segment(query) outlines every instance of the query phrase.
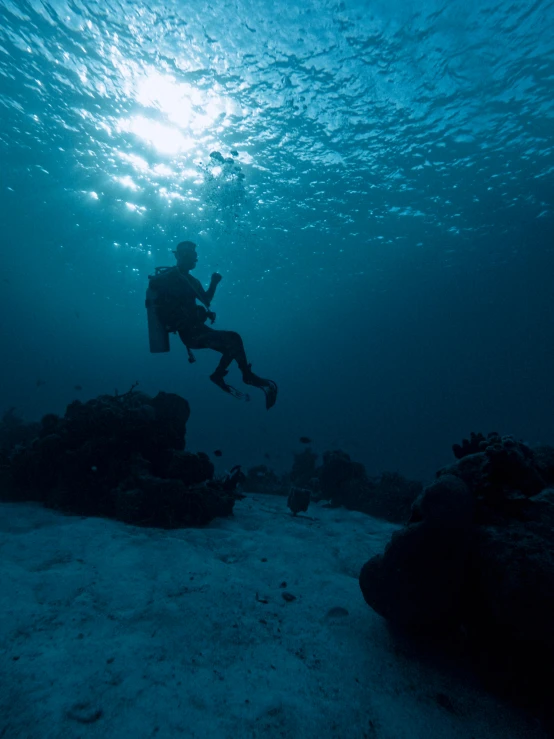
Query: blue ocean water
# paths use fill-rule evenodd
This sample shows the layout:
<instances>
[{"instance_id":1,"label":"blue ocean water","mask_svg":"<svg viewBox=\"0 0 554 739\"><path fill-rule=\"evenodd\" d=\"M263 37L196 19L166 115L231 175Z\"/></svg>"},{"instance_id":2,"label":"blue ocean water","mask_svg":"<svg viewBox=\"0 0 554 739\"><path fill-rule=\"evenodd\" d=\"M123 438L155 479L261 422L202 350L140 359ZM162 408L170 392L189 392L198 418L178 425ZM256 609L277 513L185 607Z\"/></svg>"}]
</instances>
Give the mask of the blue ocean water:
<instances>
[{"instance_id":1,"label":"blue ocean water","mask_svg":"<svg viewBox=\"0 0 554 739\"><path fill-rule=\"evenodd\" d=\"M375 474L388 469L424 479L451 458L450 446L472 431L511 433L528 441L554 442L554 2L548 1L505 3L305 0L301 3L216 0L212 3L2 0L0 10L1 411L13 406L28 420L63 410L70 400L129 389L136 380L143 392L176 391L192 403L187 442L190 450L222 449L221 465L266 463L288 470L301 435L312 437L315 450L343 448ZM171 249L184 238L198 243L197 275L206 285L213 270L224 276L213 304L218 327L240 331L255 372L276 379L280 390L276 406L267 413L260 392L247 404L228 397L207 380L219 356L202 350L193 366L175 337L169 355L149 354L143 295L154 267L173 263Z\"/></svg>"}]
</instances>

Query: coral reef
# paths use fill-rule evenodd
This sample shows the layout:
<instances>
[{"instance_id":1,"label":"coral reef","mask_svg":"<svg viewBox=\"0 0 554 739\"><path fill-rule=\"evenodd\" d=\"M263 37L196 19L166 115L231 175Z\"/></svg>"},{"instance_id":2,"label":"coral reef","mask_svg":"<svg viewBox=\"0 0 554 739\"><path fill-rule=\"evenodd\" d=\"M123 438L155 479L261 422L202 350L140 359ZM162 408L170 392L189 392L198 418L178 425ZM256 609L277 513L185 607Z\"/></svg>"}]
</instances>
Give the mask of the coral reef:
<instances>
[{"instance_id":1,"label":"coral reef","mask_svg":"<svg viewBox=\"0 0 554 739\"><path fill-rule=\"evenodd\" d=\"M473 492L478 502L477 516L480 521L493 520L499 515L506 514L519 510L526 499L535 495L554 482L552 473L554 469L553 459L549 454L546 447L542 447L536 452L526 444L508 435L504 436L494 433L482 438L479 444L480 451L463 455L457 462L439 470L436 475L452 474L463 480Z\"/></svg>"},{"instance_id":2,"label":"coral reef","mask_svg":"<svg viewBox=\"0 0 554 739\"><path fill-rule=\"evenodd\" d=\"M317 466L318 455L308 447L301 452L295 453L291 473L280 476L264 464L250 468L241 482L243 491L288 496L292 488L306 491L312 501L328 500L331 507L344 507L393 522L405 523L409 519L412 504L422 490L422 483L408 480L398 473L385 472L380 476L369 478L363 464L353 461L347 453L341 450L324 451L321 465Z\"/></svg>"},{"instance_id":3,"label":"coral reef","mask_svg":"<svg viewBox=\"0 0 554 739\"><path fill-rule=\"evenodd\" d=\"M393 536L384 553L369 560L362 568L359 581L366 603L392 623L412 629L450 629L450 633L462 631L477 662L489 675L502 676L502 687L513 696L524 696L528 703L545 710L550 701L548 686L554 681L554 531L554 448L543 446L534 448L510 436L491 435L472 435L478 446L469 441L463 454L457 453L457 462L438 471L436 481L425 488L414 504L409 524Z\"/></svg>"},{"instance_id":4,"label":"coral reef","mask_svg":"<svg viewBox=\"0 0 554 739\"><path fill-rule=\"evenodd\" d=\"M39 427L38 423L25 423L21 417L17 415L15 407L9 407L3 414L0 420L0 455L7 456L18 446L27 444L37 435Z\"/></svg>"},{"instance_id":5,"label":"coral reef","mask_svg":"<svg viewBox=\"0 0 554 739\"><path fill-rule=\"evenodd\" d=\"M285 496L288 495L290 484L287 479L279 476L266 465L262 464L249 468L241 483L242 489L246 492L250 492L266 494L281 495Z\"/></svg>"},{"instance_id":6,"label":"coral reef","mask_svg":"<svg viewBox=\"0 0 554 739\"><path fill-rule=\"evenodd\" d=\"M295 453L292 468L290 474L290 479L293 485L300 487L308 488L312 486L315 479L317 479L317 463L318 455L309 448L305 448L301 452Z\"/></svg>"},{"instance_id":7,"label":"coral reef","mask_svg":"<svg viewBox=\"0 0 554 739\"><path fill-rule=\"evenodd\" d=\"M456 458L459 459L471 454L476 453L482 450L481 444L486 443L486 437L481 433L470 432L470 439L463 439L461 445L456 443L452 445L452 450ZM497 435L494 433L488 436Z\"/></svg>"},{"instance_id":8,"label":"coral reef","mask_svg":"<svg viewBox=\"0 0 554 739\"><path fill-rule=\"evenodd\" d=\"M122 395L103 395L83 403L77 400L67 406L64 416L47 414L34 429L35 438L24 446L13 448L4 465L9 483L1 493L13 500L38 500L51 507L79 514L108 516L135 523L169 527L205 524L215 516L231 514L235 499L243 497L234 492L237 480L214 480L214 467L205 453L194 454L184 451L186 426L190 413L189 403L180 396L161 392L153 398L133 389Z\"/></svg>"},{"instance_id":9,"label":"coral reef","mask_svg":"<svg viewBox=\"0 0 554 739\"><path fill-rule=\"evenodd\" d=\"M318 498L329 499L332 507L343 506L351 510L357 510L379 518L383 518L392 522L407 522L412 504L421 491L423 485L416 481L410 481L396 473L385 472L379 477L369 478L362 464L351 460L349 455L340 450L324 452L322 467L318 469L319 483Z\"/></svg>"}]
</instances>

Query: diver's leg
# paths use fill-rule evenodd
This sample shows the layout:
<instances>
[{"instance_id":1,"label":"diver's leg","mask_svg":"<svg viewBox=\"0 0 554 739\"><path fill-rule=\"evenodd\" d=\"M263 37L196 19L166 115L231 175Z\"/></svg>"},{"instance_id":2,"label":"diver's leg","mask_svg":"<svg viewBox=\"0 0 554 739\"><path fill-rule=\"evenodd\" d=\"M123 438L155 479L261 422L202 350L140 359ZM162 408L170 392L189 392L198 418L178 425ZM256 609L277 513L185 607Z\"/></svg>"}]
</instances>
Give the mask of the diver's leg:
<instances>
[{"instance_id":1,"label":"diver's leg","mask_svg":"<svg viewBox=\"0 0 554 739\"><path fill-rule=\"evenodd\" d=\"M231 331L214 331L213 344L212 348L222 352L220 363L210 379L218 384L223 381L228 367L233 360L237 362L245 384L259 388L265 393L266 408L270 409L276 402L278 388L274 381L260 377L253 372L247 359L242 338L238 333Z\"/></svg>"},{"instance_id":2,"label":"diver's leg","mask_svg":"<svg viewBox=\"0 0 554 739\"><path fill-rule=\"evenodd\" d=\"M266 399L266 409L270 408L275 404L277 395L277 386L275 382L261 377L252 372L251 365L248 363L242 338L237 332L216 330L204 325L199 333L187 340L187 346L193 349L209 348L221 353L221 359L210 379L221 388L237 397L245 397L242 393L226 384L225 379L229 365L235 360L241 370L243 381L248 385L260 388L264 392Z\"/></svg>"},{"instance_id":3,"label":"diver's leg","mask_svg":"<svg viewBox=\"0 0 554 739\"><path fill-rule=\"evenodd\" d=\"M232 358L236 360L242 375L243 380L245 384L260 388L264 392L266 399L266 408L269 409L275 404L277 395L277 385L273 381L259 376L254 373L251 368L251 364L248 363L242 339L237 332L220 332L225 335L224 339L229 348L228 353L223 355L220 364L221 366L228 356L232 355Z\"/></svg>"},{"instance_id":4,"label":"diver's leg","mask_svg":"<svg viewBox=\"0 0 554 739\"><path fill-rule=\"evenodd\" d=\"M243 373L243 380L245 384L260 388L264 392L266 400L266 407L268 410L275 404L278 390L277 384L273 381L259 376L252 372L251 365L248 365L246 370Z\"/></svg>"},{"instance_id":5,"label":"diver's leg","mask_svg":"<svg viewBox=\"0 0 554 739\"><path fill-rule=\"evenodd\" d=\"M216 330L204 325L194 336L182 338L189 348L194 349L208 348L220 352L222 356L216 370L209 376L213 382L226 392L238 398L249 400L249 396L237 390L226 383L224 378L227 374L227 370L232 361L236 360L239 366L247 367L243 343L240 335L235 332Z\"/></svg>"},{"instance_id":6,"label":"diver's leg","mask_svg":"<svg viewBox=\"0 0 554 739\"><path fill-rule=\"evenodd\" d=\"M256 375L251 368L251 364L247 364L245 368L241 368L242 372L243 381L245 384L260 388L264 392L266 400L266 407L268 410L275 404L278 390L277 385L274 381Z\"/></svg>"},{"instance_id":7,"label":"diver's leg","mask_svg":"<svg viewBox=\"0 0 554 739\"><path fill-rule=\"evenodd\" d=\"M234 359L243 373L248 366L244 345L241 337L237 332L229 331L217 331L218 336L213 337L214 344L213 348L222 353L216 372L225 372Z\"/></svg>"}]
</instances>

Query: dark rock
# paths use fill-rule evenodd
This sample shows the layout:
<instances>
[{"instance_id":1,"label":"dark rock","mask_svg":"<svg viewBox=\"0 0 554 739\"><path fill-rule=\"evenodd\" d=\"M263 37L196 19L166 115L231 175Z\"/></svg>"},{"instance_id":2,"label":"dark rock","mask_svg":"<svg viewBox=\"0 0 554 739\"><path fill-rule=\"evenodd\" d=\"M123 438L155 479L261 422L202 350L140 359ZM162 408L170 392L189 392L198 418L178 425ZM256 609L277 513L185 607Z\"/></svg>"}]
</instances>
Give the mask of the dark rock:
<instances>
[{"instance_id":1,"label":"dark rock","mask_svg":"<svg viewBox=\"0 0 554 739\"><path fill-rule=\"evenodd\" d=\"M437 471L437 477L439 478L445 475L452 475L458 477L465 483L476 497L488 489L489 483L485 469L487 459L484 452L480 452L463 456L459 461L442 468Z\"/></svg>"},{"instance_id":2,"label":"dark rock","mask_svg":"<svg viewBox=\"0 0 554 739\"><path fill-rule=\"evenodd\" d=\"M298 487L309 487L311 482L316 476L316 466L318 455L308 448L301 452L294 454L294 460L290 475L291 482Z\"/></svg>"},{"instance_id":3,"label":"dark rock","mask_svg":"<svg viewBox=\"0 0 554 739\"><path fill-rule=\"evenodd\" d=\"M246 492L280 495L288 495L290 485L267 466L262 464L250 468L242 481L242 489Z\"/></svg>"},{"instance_id":4,"label":"dark rock","mask_svg":"<svg viewBox=\"0 0 554 739\"><path fill-rule=\"evenodd\" d=\"M492 687L500 687L515 699L552 719L550 686L554 683L554 497L554 487L546 487L553 471L554 451L549 447L531 447L511 437L494 434L467 442L457 462L438 472L436 481L425 489L413 505L410 524L392 537L383 554L368 560L360 574L360 584L366 603L393 623L406 627L439 630L440 625L463 626L468 652Z\"/></svg>"},{"instance_id":5,"label":"dark rock","mask_svg":"<svg viewBox=\"0 0 554 739\"><path fill-rule=\"evenodd\" d=\"M156 413L156 419L162 427L167 430L167 444L173 448L179 450L184 448L186 428L186 425L190 416L190 407L188 401L176 394L172 393L159 392L153 399L149 400L150 405L153 407Z\"/></svg>"},{"instance_id":6,"label":"dark rock","mask_svg":"<svg viewBox=\"0 0 554 739\"><path fill-rule=\"evenodd\" d=\"M554 488L547 488L538 495L534 497L529 501L530 505L526 512L527 514L527 520L541 523L547 530L549 529L554 533Z\"/></svg>"},{"instance_id":7,"label":"dark rock","mask_svg":"<svg viewBox=\"0 0 554 739\"><path fill-rule=\"evenodd\" d=\"M451 475L444 475L425 488L421 494L415 501L412 507L411 523L422 521L437 526L455 528L459 527L466 528L472 525L475 513L475 500L468 486L458 477Z\"/></svg>"},{"instance_id":8,"label":"dark rock","mask_svg":"<svg viewBox=\"0 0 554 739\"><path fill-rule=\"evenodd\" d=\"M548 486L554 486L554 447L545 445L539 445L533 448L533 457L535 466L542 478Z\"/></svg>"},{"instance_id":9,"label":"dark rock","mask_svg":"<svg viewBox=\"0 0 554 739\"><path fill-rule=\"evenodd\" d=\"M471 432L470 439L463 439L462 444L453 444L452 449L454 454L457 459L461 459L465 456L477 453L482 450L481 444L486 441L486 437L481 433L477 433ZM492 436L496 436L496 434L492 434Z\"/></svg>"},{"instance_id":10,"label":"dark rock","mask_svg":"<svg viewBox=\"0 0 554 739\"><path fill-rule=\"evenodd\" d=\"M172 529L180 527L206 525L216 516L231 516L235 501L244 498L241 494L224 490L222 482L216 481L201 485L186 486L181 480L156 478L151 476L140 476L126 481L114 491L116 507L116 517L128 523Z\"/></svg>"},{"instance_id":11,"label":"dark rock","mask_svg":"<svg viewBox=\"0 0 554 739\"><path fill-rule=\"evenodd\" d=\"M65 447L63 438L57 434L53 434L33 440L30 446L19 450L12 455L9 466L11 476L12 488L15 492L18 499L45 501L48 491L56 484L58 477L58 472L62 467L62 461L65 456Z\"/></svg>"},{"instance_id":12,"label":"dark rock","mask_svg":"<svg viewBox=\"0 0 554 739\"><path fill-rule=\"evenodd\" d=\"M413 504L412 525L393 535L383 554L372 558L363 567L360 576L360 585L366 602L376 611L394 623L418 627L430 626L454 616L460 601L473 526L474 502L471 492L461 480L452 476L444 476L427 487Z\"/></svg>"},{"instance_id":13,"label":"dark rock","mask_svg":"<svg viewBox=\"0 0 554 739\"><path fill-rule=\"evenodd\" d=\"M103 712L101 708L87 701L84 701L73 704L66 712L67 717L81 724L92 724L99 720L102 716Z\"/></svg>"},{"instance_id":14,"label":"dark rock","mask_svg":"<svg viewBox=\"0 0 554 739\"><path fill-rule=\"evenodd\" d=\"M422 522L413 524L394 534L383 555L378 555L367 561L360 572L359 583L365 600L375 611L395 624L412 627L429 627L455 618L460 603L469 548L471 528L458 527L441 527Z\"/></svg>"},{"instance_id":15,"label":"dark rock","mask_svg":"<svg viewBox=\"0 0 554 739\"><path fill-rule=\"evenodd\" d=\"M42 419L36 438L27 446L13 451L3 464L2 473L9 482L2 487L2 496L18 500L36 499L49 506L73 513L119 517L127 521L155 526L200 525L219 515L229 515L238 496L234 491L239 476L213 481L214 468L207 455L184 452L185 430L190 411L187 401L177 395L160 393L154 398L134 390L122 395L103 395L83 403L77 400L69 404L63 418L50 413ZM198 484L211 483L205 489Z\"/></svg>"},{"instance_id":16,"label":"dark rock","mask_svg":"<svg viewBox=\"0 0 554 739\"><path fill-rule=\"evenodd\" d=\"M338 450L331 452L325 452L323 456L323 464L319 471L319 489L313 499L330 499L333 507L343 506L351 510L355 510L393 522L406 522L409 517L412 503L421 491L422 485L416 481L411 481L396 473L383 473L380 477L368 478L364 466L351 460L348 454Z\"/></svg>"},{"instance_id":17,"label":"dark rock","mask_svg":"<svg viewBox=\"0 0 554 739\"><path fill-rule=\"evenodd\" d=\"M396 523L404 523L409 520L413 503L421 492L422 488L421 482L409 480L397 473L385 472L380 477L372 478L367 486L360 491L356 509L375 517Z\"/></svg>"},{"instance_id":18,"label":"dark rock","mask_svg":"<svg viewBox=\"0 0 554 739\"><path fill-rule=\"evenodd\" d=\"M347 491L342 489L344 484L356 480L366 480L367 478L363 465L353 462L348 454L340 450L326 451L323 455L323 464L319 472L320 488L320 494L322 499L331 500L332 506L338 506L343 505Z\"/></svg>"},{"instance_id":19,"label":"dark rock","mask_svg":"<svg viewBox=\"0 0 554 739\"><path fill-rule=\"evenodd\" d=\"M533 453L529 446L509 436L503 436L494 443L487 446L485 450L487 461L485 468L491 487L489 491L489 496L501 497L504 490L517 490L528 496L534 496L546 487L546 483L534 463Z\"/></svg>"},{"instance_id":20,"label":"dark rock","mask_svg":"<svg viewBox=\"0 0 554 739\"><path fill-rule=\"evenodd\" d=\"M481 442L482 451L464 456L457 462L436 472L439 478L446 474L456 476L462 479L481 503L480 507L484 521L490 520L491 513L509 516L514 515L518 516L521 506L513 502L520 496L531 497L537 494L547 486L546 480L542 475L535 453L529 446L511 436L500 436L497 434L488 436L485 442ZM548 456L543 452L543 469L548 470Z\"/></svg>"},{"instance_id":21,"label":"dark rock","mask_svg":"<svg viewBox=\"0 0 554 739\"><path fill-rule=\"evenodd\" d=\"M229 492L234 492L237 488L244 480L245 476L241 469L241 465L236 465L225 475L221 481L222 487L224 491Z\"/></svg>"},{"instance_id":22,"label":"dark rock","mask_svg":"<svg viewBox=\"0 0 554 739\"><path fill-rule=\"evenodd\" d=\"M214 475L214 466L207 454L201 452L197 454L181 451L174 451L171 457L171 460L167 468L166 477L173 479L179 479L187 485L194 485L212 479Z\"/></svg>"},{"instance_id":23,"label":"dark rock","mask_svg":"<svg viewBox=\"0 0 554 739\"><path fill-rule=\"evenodd\" d=\"M473 595L468 620L477 631L484 629L492 634L501 635L506 644L525 644L530 649L539 643L546 652L554 653L554 533L549 525L532 527L522 522L513 521L507 526L479 526L476 531L471 553L471 584Z\"/></svg>"},{"instance_id":24,"label":"dark rock","mask_svg":"<svg viewBox=\"0 0 554 739\"><path fill-rule=\"evenodd\" d=\"M345 608L341 606L335 606L328 610L326 614L326 618L341 618L349 616L349 611Z\"/></svg>"},{"instance_id":25,"label":"dark rock","mask_svg":"<svg viewBox=\"0 0 554 739\"><path fill-rule=\"evenodd\" d=\"M40 429L40 424L36 423L25 423L22 418L16 414L15 407L9 407L3 414L0 420L0 452L4 457L8 457L18 446L25 446L31 443L34 438L38 436Z\"/></svg>"},{"instance_id":26,"label":"dark rock","mask_svg":"<svg viewBox=\"0 0 554 739\"><path fill-rule=\"evenodd\" d=\"M58 434L62 429L63 420L59 416L55 414L47 414L42 417L39 428L39 434L41 437L48 436L54 434Z\"/></svg>"},{"instance_id":27,"label":"dark rock","mask_svg":"<svg viewBox=\"0 0 554 739\"><path fill-rule=\"evenodd\" d=\"M308 510L311 496L311 491L307 489L291 486L287 502L288 508L289 506L294 516L299 512L304 512Z\"/></svg>"}]
</instances>

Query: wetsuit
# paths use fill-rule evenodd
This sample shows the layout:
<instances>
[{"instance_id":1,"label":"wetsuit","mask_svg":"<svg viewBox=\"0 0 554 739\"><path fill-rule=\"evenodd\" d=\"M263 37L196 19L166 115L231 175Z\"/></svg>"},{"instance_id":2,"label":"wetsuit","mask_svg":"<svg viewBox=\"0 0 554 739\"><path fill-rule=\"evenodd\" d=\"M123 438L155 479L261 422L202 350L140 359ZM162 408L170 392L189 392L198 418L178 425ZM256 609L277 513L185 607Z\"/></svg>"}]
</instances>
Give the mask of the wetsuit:
<instances>
[{"instance_id":1,"label":"wetsuit","mask_svg":"<svg viewBox=\"0 0 554 739\"><path fill-rule=\"evenodd\" d=\"M242 339L238 332L212 329L204 323L209 318L214 319L215 315L209 312L210 296L204 289L200 281L188 273L184 273L177 266L168 269L152 279L151 284L158 295L156 302L158 315L168 330L177 333L189 351L193 349L211 349L221 353L221 359L215 371L210 377L218 386L236 397L246 397L241 393L225 383L226 370L234 359L237 363L245 383L262 389L266 396L266 407L271 407L275 402L278 387L273 381L262 378L253 373L247 359ZM205 309L196 304L197 300L204 305Z\"/></svg>"}]
</instances>

